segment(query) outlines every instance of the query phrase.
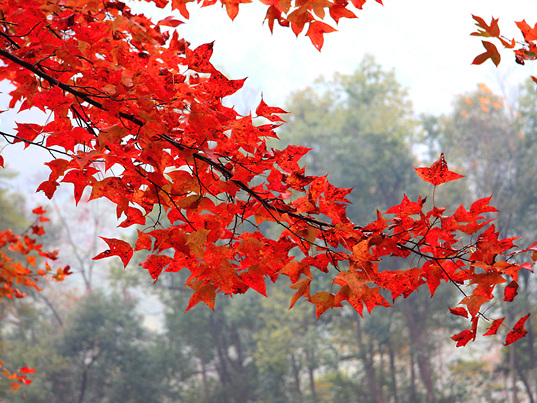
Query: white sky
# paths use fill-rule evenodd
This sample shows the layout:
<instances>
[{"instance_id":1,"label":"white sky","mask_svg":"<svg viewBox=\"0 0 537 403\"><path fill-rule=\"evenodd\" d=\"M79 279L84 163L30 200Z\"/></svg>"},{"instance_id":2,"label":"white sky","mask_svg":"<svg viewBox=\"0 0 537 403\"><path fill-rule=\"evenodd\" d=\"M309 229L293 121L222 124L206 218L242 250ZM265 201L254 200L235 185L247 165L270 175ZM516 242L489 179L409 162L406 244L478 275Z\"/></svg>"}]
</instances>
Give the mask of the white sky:
<instances>
[{"instance_id":1,"label":"white sky","mask_svg":"<svg viewBox=\"0 0 537 403\"><path fill-rule=\"evenodd\" d=\"M514 58L509 51L502 52L503 59L498 69L489 61L479 66L471 66L473 58L484 51L480 38L468 35L475 29L472 13L483 17L488 23L492 16L500 19L500 27L504 35L521 38L514 22L525 18L532 26L537 20L537 1L523 0L384 0L384 7L373 0L369 0L361 11L356 11L358 19L340 20L339 31L325 35L325 42L322 52L318 52L304 34L296 38L290 29L275 25L273 36L263 23L265 8L255 4L241 4L238 17L232 22L221 7L214 6L201 9L195 5L189 5L191 19L178 27L179 34L195 46L215 40L213 63L233 79L248 77L245 86L232 101L238 106L237 110L244 113L246 108L255 109L262 91L267 103L272 106L283 106L288 95L311 84L320 75L331 77L335 72L352 73L367 53L374 55L378 63L387 69L394 69L399 82L408 89L417 114L424 112L439 114L448 112L455 95L476 89L476 83L483 82L497 92L501 91L501 82L509 96L513 96L517 84L531 75L537 75L535 62L520 66L514 63ZM49 156L42 152L21 152L22 147L10 147L1 152L8 166L22 173L14 187L26 193L48 177L47 170L42 170L41 164ZM11 131L15 121L30 122L34 115L16 115L14 110L0 114L0 130ZM153 6L145 4L137 10L143 10L156 21L170 14L170 10L158 10ZM7 110L7 98L0 93L0 110ZM6 85L0 85L0 92L6 89Z\"/></svg>"},{"instance_id":2,"label":"white sky","mask_svg":"<svg viewBox=\"0 0 537 403\"><path fill-rule=\"evenodd\" d=\"M484 51L480 37L469 36L476 29L471 14L481 16L488 23L491 17L500 18L501 33L521 38L515 22L527 18L530 24L537 22L537 2L528 0L497 1L493 0L384 0L384 7L373 0L369 0L361 11L356 12L358 19L341 19L337 32L326 34L324 46L320 54L303 34L296 38L290 29L281 27L276 23L273 37L266 24L262 25L265 9L255 4L241 5L238 17L232 23L222 8L215 6L202 9L191 6L190 20L178 27L179 33L195 46L216 40L212 62L234 78L248 77L247 86L258 93L262 91L267 103L282 106L290 92L310 85L314 79L322 75L329 77L335 72L352 73L366 54L373 54L378 62L387 69L395 69L397 80L408 88L417 113L425 112L439 114L448 111L455 94L475 89L476 83L483 82L500 92L499 82L505 82L507 89L536 71L530 62L524 67L515 64L511 51L502 52L503 60L498 69L489 61L480 66L471 66L473 58Z\"/></svg>"}]
</instances>

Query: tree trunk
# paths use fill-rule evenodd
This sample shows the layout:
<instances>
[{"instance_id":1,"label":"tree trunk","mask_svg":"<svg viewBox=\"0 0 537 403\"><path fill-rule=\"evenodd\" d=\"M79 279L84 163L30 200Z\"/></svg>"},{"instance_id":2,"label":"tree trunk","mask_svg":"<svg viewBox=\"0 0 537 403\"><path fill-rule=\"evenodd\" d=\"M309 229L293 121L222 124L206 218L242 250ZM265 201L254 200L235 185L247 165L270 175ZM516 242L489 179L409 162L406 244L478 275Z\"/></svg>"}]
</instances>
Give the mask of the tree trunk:
<instances>
[{"instance_id":1,"label":"tree trunk","mask_svg":"<svg viewBox=\"0 0 537 403\"><path fill-rule=\"evenodd\" d=\"M300 379L299 368L296 362L296 358L295 358L294 354L291 354L291 361L294 380L296 392L298 396L302 396L301 395Z\"/></svg>"},{"instance_id":2,"label":"tree trunk","mask_svg":"<svg viewBox=\"0 0 537 403\"><path fill-rule=\"evenodd\" d=\"M392 395L394 399L394 403L399 403L398 398L397 382L396 375L395 360L395 356L392 345L390 340L389 344L388 345L388 350L389 356L391 377L392 387Z\"/></svg>"},{"instance_id":3,"label":"tree trunk","mask_svg":"<svg viewBox=\"0 0 537 403\"><path fill-rule=\"evenodd\" d=\"M418 325L415 315L417 313L411 302L407 300L404 304L405 308L405 313L407 318L407 322L410 334L410 340L415 350L417 362L421 378L425 387L427 396L427 403L436 403L431 367L428 359L427 344L427 334L425 326L422 324Z\"/></svg>"},{"instance_id":4,"label":"tree trunk","mask_svg":"<svg viewBox=\"0 0 537 403\"><path fill-rule=\"evenodd\" d=\"M378 385L373 365L372 358L368 357L367 351L363 341L362 334L361 323L361 319L356 313L357 332L356 332L359 349L359 356L364 366L370 390L373 395L374 399L376 403L384 403L383 397Z\"/></svg>"},{"instance_id":5,"label":"tree trunk","mask_svg":"<svg viewBox=\"0 0 537 403\"><path fill-rule=\"evenodd\" d=\"M317 398L315 385L314 370L315 370L313 352L307 348L305 350L306 355L306 359L308 371L309 380L312 397L313 402L316 403L317 402Z\"/></svg>"},{"instance_id":6,"label":"tree trunk","mask_svg":"<svg viewBox=\"0 0 537 403\"><path fill-rule=\"evenodd\" d=\"M414 352L412 347L411 346L410 353L410 381L411 379L410 386L410 391L411 401L413 402L417 402L416 380L415 369L415 365Z\"/></svg>"},{"instance_id":7,"label":"tree trunk","mask_svg":"<svg viewBox=\"0 0 537 403\"><path fill-rule=\"evenodd\" d=\"M218 359L218 363L217 368L219 375L220 380L223 386L223 397L225 402L229 402L229 394L232 383L232 379L229 371L225 355L225 342L221 339L222 331L220 321L215 315L210 315L210 321L212 336L216 348Z\"/></svg>"},{"instance_id":8,"label":"tree trunk","mask_svg":"<svg viewBox=\"0 0 537 403\"><path fill-rule=\"evenodd\" d=\"M531 391L531 386L529 382L527 377L524 374L523 370L518 366L516 362L515 363L518 375L522 381L526 390L528 397L530 403L535 403L532 390Z\"/></svg>"},{"instance_id":9,"label":"tree trunk","mask_svg":"<svg viewBox=\"0 0 537 403\"><path fill-rule=\"evenodd\" d=\"M519 403L519 402L516 383L517 379L516 366L516 359L515 350L514 346L511 346L510 350L509 363L509 372L511 376L511 387L512 403Z\"/></svg>"},{"instance_id":10,"label":"tree trunk","mask_svg":"<svg viewBox=\"0 0 537 403\"><path fill-rule=\"evenodd\" d=\"M80 390L78 403L83 403L85 395L87 383L87 368L84 368L82 375L82 380Z\"/></svg>"},{"instance_id":11,"label":"tree trunk","mask_svg":"<svg viewBox=\"0 0 537 403\"><path fill-rule=\"evenodd\" d=\"M210 401L210 397L208 384L207 373L206 365L204 359L200 359L201 365L202 379L203 387L204 391L205 403L209 403Z\"/></svg>"}]
</instances>

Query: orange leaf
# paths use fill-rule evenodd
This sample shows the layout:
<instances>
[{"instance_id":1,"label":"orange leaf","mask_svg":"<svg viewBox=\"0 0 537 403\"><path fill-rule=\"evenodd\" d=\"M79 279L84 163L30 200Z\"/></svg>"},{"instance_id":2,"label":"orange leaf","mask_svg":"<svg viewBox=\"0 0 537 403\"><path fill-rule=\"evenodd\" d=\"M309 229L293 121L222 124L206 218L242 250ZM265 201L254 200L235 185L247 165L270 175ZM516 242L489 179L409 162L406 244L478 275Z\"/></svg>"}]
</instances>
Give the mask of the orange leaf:
<instances>
[{"instance_id":1,"label":"orange leaf","mask_svg":"<svg viewBox=\"0 0 537 403\"><path fill-rule=\"evenodd\" d=\"M535 24L534 28L531 28L531 26L527 24L525 20L520 21L516 23L519 29L520 29L524 36L525 41L528 42L536 41L537 39L537 24Z\"/></svg>"},{"instance_id":2,"label":"orange leaf","mask_svg":"<svg viewBox=\"0 0 537 403\"><path fill-rule=\"evenodd\" d=\"M289 309L291 309L299 298L302 296L307 297L305 298L310 298L310 287L311 279L306 277L304 277L289 287L298 291L293 295Z\"/></svg>"},{"instance_id":3,"label":"orange leaf","mask_svg":"<svg viewBox=\"0 0 537 403\"><path fill-rule=\"evenodd\" d=\"M214 311L215 295L216 295L214 287L212 284L204 284L200 281L192 282L189 286L196 291L191 297L188 305L186 311L190 310L194 306L202 301Z\"/></svg>"},{"instance_id":4,"label":"orange leaf","mask_svg":"<svg viewBox=\"0 0 537 403\"><path fill-rule=\"evenodd\" d=\"M465 305L467 305L468 310L471 316L474 317L477 315L483 303L484 303L490 300L486 297L482 295L470 295L461 300L460 304Z\"/></svg>"},{"instance_id":5,"label":"orange leaf","mask_svg":"<svg viewBox=\"0 0 537 403\"><path fill-rule=\"evenodd\" d=\"M310 39L314 46L320 51L324 43L324 39L323 34L332 32L336 31L336 29L325 23L318 21L314 21L310 23L308 31L306 34Z\"/></svg>"},{"instance_id":6,"label":"orange leaf","mask_svg":"<svg viewBox=\"0 0 537 403\"><path fill-rule=\"evenodd\" d=\"M316 305L316 315L318 319L326 310L334 307L334 301L335 295L331 293L325 291L321 291L313 295L309 299L309 301ZM341 304L338 305L341 306Z\"/></svg>"}]
</instances>

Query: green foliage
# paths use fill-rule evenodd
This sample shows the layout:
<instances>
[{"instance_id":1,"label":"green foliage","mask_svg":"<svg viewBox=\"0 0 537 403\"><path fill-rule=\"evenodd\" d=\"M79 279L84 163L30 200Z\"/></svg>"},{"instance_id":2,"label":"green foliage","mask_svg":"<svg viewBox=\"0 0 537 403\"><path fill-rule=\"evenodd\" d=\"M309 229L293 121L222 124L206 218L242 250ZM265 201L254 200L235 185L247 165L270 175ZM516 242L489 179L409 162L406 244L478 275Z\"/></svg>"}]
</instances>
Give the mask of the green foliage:
<instances>
[{"instance_id":1,"label":"green foliage","mask_svg":"<svg viewBox=\"0 0 537 403\"><path fill-rule=\"evenodd\" d=\"M25 323L18 323L11 331L4 335L4 344L10 348L4 355L10 365L20 365L25 363L39 369L32 377L33 383L25 388L26 397L35 403L101 402L160 402L160 371L154 351L154 340L147 338L148 334L141 325L140 318L135 312L132 299L126 299L116 294L108 295L100 291L94 291L76 301L63 326L59 326L43 310ZM12 402L25 401L22 393L11 396ZM4 386L1 393L6 395L8 385ZM30 318L27 312L23 317Z\"/></svg>"},{"instance_id":2,"label":"green foliage","mask_svg":"<svg viewBox=\"0 0 537 403\"><path fill-rule=\"evenodd\" d=\"M328 172L329 178L336 186L355 189L350 198L353 205L348 208L349 217L355 221L375 220L375 209L383 209L400 201L404 191L412 191L412 185L419 183L411 165L417 165L413 160L411 149L417 123L412 118L412 108L406 92L396 80L394 73L385 71L368 55L352 75L336 74L332 80L318 79L314 86L292 94L286 107L291 113L279 136L284 142L303 145L313 149L302 160L307 164L310 174L321 175Z\"/></svg>"}]
</instances>

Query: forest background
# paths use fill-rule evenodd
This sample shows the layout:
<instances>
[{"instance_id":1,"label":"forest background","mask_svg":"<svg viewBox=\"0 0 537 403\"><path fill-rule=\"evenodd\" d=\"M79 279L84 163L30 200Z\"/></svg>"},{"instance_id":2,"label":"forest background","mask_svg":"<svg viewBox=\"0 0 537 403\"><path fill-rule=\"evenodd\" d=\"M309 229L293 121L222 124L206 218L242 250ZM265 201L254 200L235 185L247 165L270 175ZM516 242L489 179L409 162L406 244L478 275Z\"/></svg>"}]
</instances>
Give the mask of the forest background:
<instances>
[{"instance_id":1,"label":"forest background","mask_svg":"<svg viewBox=\"0 0 537 403\"><path fill-rule=\"evenodd\" d=\"M446 307L457 303L453 290L444 286L445 297L430 301L428 293L419 293L388 314L380 308L362 321L356 314L344 311L316 320L310 307L300 306L287 312L288 293L276 288L267 301L249 295L221 303L215 314L200 305L194 315L182 313L189 297L168 279L161 279L149 295L141 293L143 277L136 275L135 263L126 275L89 259L100 247L92 233L108 225L106 205L87 206L85 214L70 212L67 191L64 200L50 207L55 227L47 230L63 246L72 246L70 256L61 257L65 261L77 261L75 275L61 286L54 284L34 300L21 301L3 311L3 358L15 368L23 364L41 369L25 392L30 401L135 401L354 401L356 395L367 401L502 401L535 400L534 339L531 335L514 348L491 351L489 345L479 345L461 355L441 330L454 325ZM507 23L532 14L527 2L485 2L466 2L455 10L447 1L436 4L385 2L385 7L369 2L357 21L346 21L337 33L328 35L321 55L302 37L295 40L290 32L270 34L259 26L262 19L241 14L233 24L218 10L200 10L200 22L193 11L191 20L177 29L196 46L217 37L214 60L232 79L251 75L233 103L246 110L258 104L261 90L271 104L285 104L292 115L280 134L282 140L315 148L308 162L314 175L328 172L336 185L364 190L354 194L355 218L371 219L375 208L391 205L401 198L402 188L422 192L410 167L436 160L439 150L445 151L454 169L469 176L465 183L453 185L440 197L457 200L496 195L495 205L503 212L505 235L522 234L534 240L536 226L527 218L534 209L532 174L534 149L529 146L537 135L534 88L522 80L531 74L531 65L523 69L508 62L499 67L469 65L481 48L480 41L467 35L474 30L471 14L499 17ZM39 156L27 153L6 155L6 166L21 173L14 179L3 179L4 201L12 206L1 211L16 211L21 205L12 192L25 193L43 180L37 168ZM535 284L528 280L520 304L535 304L530 291ZM141 327L140 315L159 314L158 320ZM501 177L504 167L516 165L518 177ZM367 146L376 161L357 157ZM0 394L16 402L23 396L7 394L8 383ZM383 105L377 116L371 117L364 111ZM393 181L387 191L377 186L388 178ZM317 348L304 348L300 340L306 338ZM207 24L207 14L213 13L218 24ZM31 198L26 206L29 212L39 200ZM12 120L7 112L2 115L2 123ZM476 165L475 150L479 150L480 167ZM21 213L19 229L26 224ZM321 74L327 79L312 83ZM433 34L448 31L453 35Z\"/></svg>"}]
</instances>

